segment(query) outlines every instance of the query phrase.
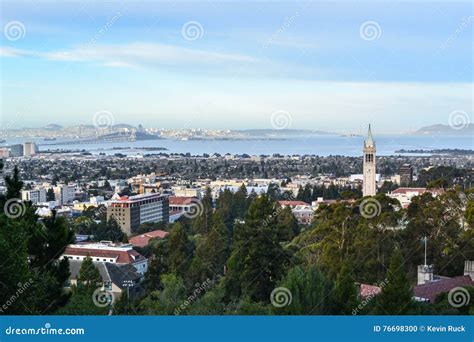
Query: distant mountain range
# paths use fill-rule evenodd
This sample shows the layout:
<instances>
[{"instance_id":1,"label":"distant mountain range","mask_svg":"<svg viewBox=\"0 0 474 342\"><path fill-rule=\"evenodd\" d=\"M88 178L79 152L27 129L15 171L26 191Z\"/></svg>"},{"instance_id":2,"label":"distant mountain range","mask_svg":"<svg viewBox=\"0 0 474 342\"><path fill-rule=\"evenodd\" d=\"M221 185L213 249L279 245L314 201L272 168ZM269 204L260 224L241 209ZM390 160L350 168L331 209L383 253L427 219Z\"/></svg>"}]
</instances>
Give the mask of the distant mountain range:
<instances>
[{"instance_id":1,"label":"distant mountain range","mask_svg":"<svg viewBox=\"0 0 474 342\"><path fill-rule=\"evenodd\" d=\"M344 134L320 130L298 129L256 129L228 130L194 129L172 129L155 131L152 134L155 140L161 133L161 137L165 138L176 139L186 138L193 139L257 139L261 138L268 139L282 139L301 136L322 135L337 135L345 137L361 137L364 135L354 134ZM40 128L31 128L3 130L5 137L9 136L56 137L72 138L97 136L98 129L93 125L62 126L57 124L50 124ZM458 127L442 124L436 124L422 127L417 130L407 133L413 135L474 135L474 124L470 123ZM137 127L127 124L117 124L107 128L111 133L118 132L137 131ZM140 137L140 139L145 138L151 139L151 137ZM176 132L170 135L170 131Z\"/></svg>"},{"instance_id":2,"label":"distant mountain range","mask_svg":"<svg viewBox=\"0 0 474 342\"><path fill-rule=\"evenodd\" d=\"M458 127L453 127L449 125L439 124L432 125L423 127L412 133L414 134L421 135L474 135L474 124L470 123L470 124L463 125Z\"/></svg>"}]
</instances>

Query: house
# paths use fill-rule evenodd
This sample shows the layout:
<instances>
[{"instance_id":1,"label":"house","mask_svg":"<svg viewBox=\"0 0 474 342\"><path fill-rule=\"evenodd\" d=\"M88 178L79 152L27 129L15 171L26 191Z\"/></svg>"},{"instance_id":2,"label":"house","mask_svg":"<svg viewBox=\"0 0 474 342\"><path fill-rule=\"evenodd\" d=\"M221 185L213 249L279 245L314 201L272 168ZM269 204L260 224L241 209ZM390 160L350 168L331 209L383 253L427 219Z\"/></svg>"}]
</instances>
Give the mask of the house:
<instances>
[{"instance_id":1,"label":"house","mask_svg":"<svg viewBox=\"0 0 474 342\"><path fill-rule=\"evenodd\" d=\"M278 202L281 207L290 207L292 212L299 224L306 225L311 224L314 215L314 211L311 206L307 203L302 201L295 201L283 200Z\"/></svg>"},{"instance_id":2,"label":"house","mask_svg":"<svg viewBox=\"0 0 474 342\"><path fill-rule=\"evenodd\" d=\"M117 264L106 262L94 262L94 264L98 270L102 280L105 290L112 293L115 299L119 298L126 291L130 297L136 296L142 292L142 288L141 284L144 276L137 272L134 266L130 264ZM77 281L82 263L82 260L69 260L70 275L69 282L70 285L77 285Z\"/></svg>"},{"instance_id":3,"label":"house","mask_svg":"<svg viewBox=\"0 0 474 342\"><path fill-rule=\"evenodd\" d=\"M161 230L156 230L154 231L153 231L138 235L130 238L129 241L133 246L138 247L144 247L149 244L149 241L154 238L158 238L162 239L166 237L169 233L165 231Z\"/></svg>"}]
</instances>

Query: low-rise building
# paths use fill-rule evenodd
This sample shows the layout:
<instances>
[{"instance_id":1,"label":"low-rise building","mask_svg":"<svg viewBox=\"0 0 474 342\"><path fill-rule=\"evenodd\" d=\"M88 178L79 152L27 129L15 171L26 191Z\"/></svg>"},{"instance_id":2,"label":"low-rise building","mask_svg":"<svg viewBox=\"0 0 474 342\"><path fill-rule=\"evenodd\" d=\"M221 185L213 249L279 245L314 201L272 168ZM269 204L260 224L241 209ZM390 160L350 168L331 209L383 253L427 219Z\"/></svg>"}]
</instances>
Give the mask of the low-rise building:
<instances>
[{"instance_id":1,"label":"low-rise building","mask_svg":"<svg viewBox=\"0 0 474 342\"><path fill-rule=\"evenodd\" d=\"M165 231L161 230L154 230L156 231L152 231L132 237L129 239L129 243L136 247L144 247L149 244L150 240L155 238L162 239L166 237L169 233Z\"/></svg>"},{"instance_id":2,"label":"low-rise building","mask_svg":"<svg viewBox=\"0 0 474 342\"><path fill-rule=\"evenodd\" d=\"M445 191L442 189L435 189L419 188L415 188L401 187L389 193L388 197L398 200L402 206L404 208L408 207L411 202L413 197L422 195L427 192L431 193L435 197L443 193Z\"/></svg>"},{"instance_id":3,"label":"low-rise building","mask_svg":"<svg viewBox=\"0 0 474 342\"><path fill-rule=\"evenodd\" d=\"M67 246L62 256L71 260L82 261L89 256L93 262L100 263L109 263L121 265L125 265L128 264L134 266L137 272L143 276L148 270L148 259L141 255L141 254L134 250L132 244L117 244L107 241L103 241L99 243L90 243L72 244Z\"/></svg>"},{"instance_id":4,"label":"low-rise building","mask_svg":"<svg viewBox=\"0 0 474 342\"><path fill-rule=\"evenodd\" d=\"M311 224L314 215L314 211L312 207L308 203L301 201L287 201L283 200L278 202L280 206L285 207L290 207L292 212L299 224L306 225Z\"/></svg>"}]
</instances>

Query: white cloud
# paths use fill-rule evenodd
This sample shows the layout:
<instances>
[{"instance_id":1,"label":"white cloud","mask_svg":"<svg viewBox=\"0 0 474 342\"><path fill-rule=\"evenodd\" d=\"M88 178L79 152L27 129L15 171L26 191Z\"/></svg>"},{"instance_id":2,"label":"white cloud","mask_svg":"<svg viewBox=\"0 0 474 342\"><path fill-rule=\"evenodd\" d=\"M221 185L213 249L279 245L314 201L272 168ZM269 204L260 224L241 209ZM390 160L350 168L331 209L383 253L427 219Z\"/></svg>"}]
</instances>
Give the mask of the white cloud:
<instances>
[{"instance_id":1,"label":"white cloud","mask_svg":"<svg viewBox=\"0 0 474 342\"><path fill-rule=\"evenodd\" d=\"M213 52L203 50L193 49L169 45L152 43L130 43L128 44L109 45L99 44L94 44L79 46L70 49L47 52L42 52L16 49L5 47L0 48L0 56L5 57L10 57L33 56L54 61L85 62L98 62L106 66L120 67L143 66L141 67L154 66L217 66L231 63L255 63L257 60L249 56L237 54L232 54Z\"/></svg>"}]
</instances>

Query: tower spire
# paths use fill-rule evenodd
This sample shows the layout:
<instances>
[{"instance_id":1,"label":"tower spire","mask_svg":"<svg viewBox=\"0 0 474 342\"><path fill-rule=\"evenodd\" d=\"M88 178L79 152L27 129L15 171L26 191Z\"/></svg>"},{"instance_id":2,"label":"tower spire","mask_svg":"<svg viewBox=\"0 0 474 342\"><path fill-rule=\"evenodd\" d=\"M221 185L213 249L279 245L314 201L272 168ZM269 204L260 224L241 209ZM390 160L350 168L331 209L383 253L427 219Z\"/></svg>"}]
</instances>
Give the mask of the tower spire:
<instances>
[{"instance_id":1,"label":"tower spire","mask_svg":"<svg viewBox=\"0 0 474 342\"><path fill-rule=\"evenodd\" d=\"M376 159L375 157L376 153L376 149L374 140L372 135L371 128L370 124L369 124L367 136L366 140L364 142L364 146L363 151L364 155L363 164L363 196L376 196Z\"/></svg>"},{"instance_id":2,"label":"tower spire","mask_svg":"<svg viewBox=\"0 0 474 342\"><path fill-rule=\"evenodd\" d=\"M368 129L367 140L365 142L366 146L374 146L374 142L371 130L371 126L369 123Z\"/></svg>"}]
</instances>

